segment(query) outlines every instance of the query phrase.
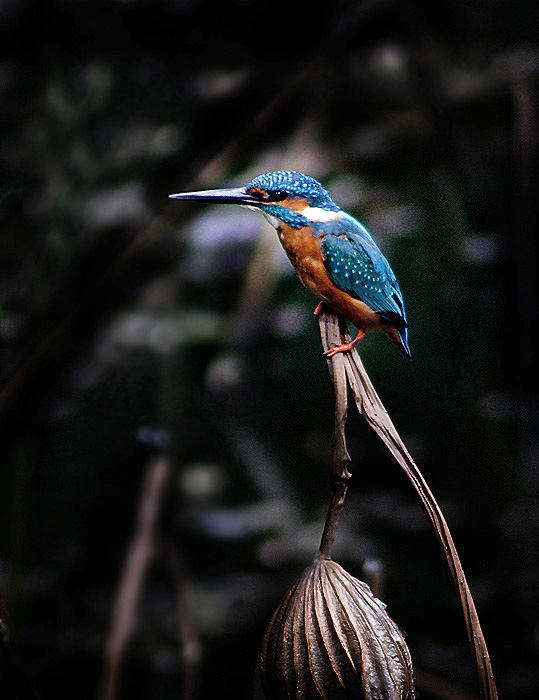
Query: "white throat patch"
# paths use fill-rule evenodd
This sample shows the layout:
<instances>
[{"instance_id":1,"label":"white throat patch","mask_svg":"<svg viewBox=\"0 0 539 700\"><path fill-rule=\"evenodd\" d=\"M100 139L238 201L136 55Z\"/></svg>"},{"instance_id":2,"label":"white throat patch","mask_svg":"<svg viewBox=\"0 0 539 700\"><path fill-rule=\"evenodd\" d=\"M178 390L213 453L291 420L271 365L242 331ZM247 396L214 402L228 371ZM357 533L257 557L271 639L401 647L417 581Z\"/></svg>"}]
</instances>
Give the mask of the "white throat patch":
<instances>
[{"instance_id":1,"label":"white throat patch","mask_svg":"<svg viewBox=\"0 0 539 700\"><path fill-rule=\"evenodd\" d=\"M307 206L303 209L296 212L313 222L327 222L332 221L341 217L342 211L329 211L322 208L316 207Z\"/></svg>"},{"instance_id":2,"label":"white throat patch","mask_svg":"<svg viewBox=\"0 0 539 700\"><path fill-rule=\"evenodd\" d=\"M278 218L267 213L263 211L262 212L267 221L276 229L277 229L281 226L283 222Z\"/></svg>"}]
</instances>

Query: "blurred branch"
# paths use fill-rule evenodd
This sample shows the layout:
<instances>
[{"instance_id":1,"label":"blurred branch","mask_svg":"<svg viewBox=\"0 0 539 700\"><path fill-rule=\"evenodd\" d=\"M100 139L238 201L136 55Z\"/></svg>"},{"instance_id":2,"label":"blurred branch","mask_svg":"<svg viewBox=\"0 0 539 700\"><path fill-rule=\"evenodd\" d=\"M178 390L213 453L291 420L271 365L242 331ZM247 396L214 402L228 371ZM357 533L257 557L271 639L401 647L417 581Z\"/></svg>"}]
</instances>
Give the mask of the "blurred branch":
<instances>
[{"instance_id":1,"label":"blurred branch","mask_svg":"<svg viewBox=\"0 0 539 700\"><path fill-rule=\"evenodd\" d=\"M397 0L370 0L359 4L354 3L325 31L325 41L310 42L301 53L301 58L295 66L287 64L279 84L279 90L270 93L271 97L254 116L249 125L229 141L228 145L206 164L200 171L192 184L201 187L213 185L233 159L243 151L247 151L258 145L255 141L263 130L270 126L280 110L286 107L287 100L312 77L318 78L321 61L327 61L327 57L341 50L348 40L354 35L361 23L383 12ZM316 83L316 94L318 98L321 85L317 78ZM253 84L259 83L259 77L254 75Z\"/></svg>"},{"instance_id":2,"label":"blurred branch","mask_svg":"<svg viewBox=\"0 0 539 700\"><path fill-rule=\"evenodd\" d=\"M513 251L515 268L514 281L518 295L517 303L510 302L518 317L519 336L519 349L517 380L520 384L520 391L525 394L537 389L538 379L535 328L538 320L537 299L538 286L537 255L538 250L537 239L537 200L539 189L538 167L539 163L539 100L536 80L524 80L516 83L513 88L516 174L515 202L516 206L515 218L517 224L511 236L510 246Z\"/></svg>"},{"instance_id":3,"label":"blurred branch","mask_svg":"<svg viewBox=\"0 0 539 700\"><path fill-rule=\"evenodd\" d=\"M260 234L246 272L240 297L229 322L226 343L228 351L242 351L251 347L256 340L262 335L267 319L267 309L277 283L277 273L276 250L280 247L273 228L268 224L260 226Z\"/></svg>"},{"instance_id":4,"label":"blurred branch","mask_svg":"<svg viewBox=\"0 0 539 700\"><path fill-rule=\"evenodd\" d=\"M262 439L256 426L239 424L236 418L230 418L242 411L253 391L245 370L240 373L241 389L237 383L232 392L220 372L220 363L226 364L239 353L252 353L257 343L266 330L268 321L268 307L278 282L279 257L285 255L272 225L265 223L260 226L260 234L249 263L237 303L230 316L228 328L221 351L210 366L207 377L207 387L212 399L207 403L218 420L219 428L231 443L235 453L245 468L263 499L288 501L290 513L299 518L297 508L298 499L292 482L287 477L278 459L272 454ZM306 152L311 160L320 155L320 123L307 116L292 134L284 155L289 168L311 170L304 161ZM241 397L241 405L230 405L237 397Z\"/></svg>"},{"instance_id":5,"label":"blurred branch","mask_svg":"<svg viewBox=\"0 0 539 700\"><path fill-rule=\"evenodd\" d=\"M193 700L196 696L198 673L202 656L202 645L188 607L186 599L186 584L184 572L180 563L177 552L174 547L170 547L169 560L172 572L176 600L177 622L180 637L184 674L182 700Z\"/></svg>"},{"instance_id":6,"label":"blurred branch","mask_svg":"<svg viewBox=\"0 0 539 700\"><path fill-rule=\"evenodd\" d=\"M498 696L487 648L475 607L454 542L444 517L436 501L419 469L408 452L375 390L360 359L356 349L346 353L342 353L347 379L360 413L381 439L404 471L419 497L424 510L432 525L445 558L452 582L461 604L470 644L479 678L482 700L497 700ZM343 322L335 314L323 311L319 316L322 340L325 351L328 338L334 338L336 344L348 343L352 340ZM333 357L334 364L339 354Z\"/></svg>"},{"instance_id":7,"label":"blurred branch","mask_svg":"<svg viewBox=\"0 0 539 700\"><path fill-rule=\"evenodd\" d=\"M138 604L148 568L155 551L155 531L163 500L173 472L172 464L168 456L161 455L150 460L142 489L136 527L125 561L113 608L105 652L105 663L98 697L102 700L114 700L117 696L117 689L128 642L134 623Z\"/></svg>"}]
</instances>

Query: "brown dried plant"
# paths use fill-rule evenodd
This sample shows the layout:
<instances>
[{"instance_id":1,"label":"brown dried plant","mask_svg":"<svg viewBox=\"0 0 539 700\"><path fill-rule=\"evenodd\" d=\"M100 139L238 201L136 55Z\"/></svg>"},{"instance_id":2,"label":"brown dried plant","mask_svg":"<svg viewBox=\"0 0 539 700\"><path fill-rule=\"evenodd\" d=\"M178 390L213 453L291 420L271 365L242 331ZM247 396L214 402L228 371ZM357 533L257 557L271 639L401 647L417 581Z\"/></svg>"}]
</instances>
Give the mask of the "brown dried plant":
<instances>
[{"instance_id":1,"label":"brown dried plant","mask_svg":"<svg viewBox=\"0 0 539 700\"><path fill-rule=\"evenodd\" d=\"M450 532L442 512L417 466L405 447L375 390L355 349L350 352L335 355L327 361L335 390L335 417L331 479L332 495L319 552L312 563L294 583L277 608L266 630L259 655L255 678L255 698L266 700L353 700L411 700L414 696L412 663L402 632L386 613L384 604L375 598L367 586L353 577L331 559L331 552L351 475L347 468L350 462L345 435L349 388L360 413L383 441L414 487L444 555L454 588L459 598L478 675L482 700L497 700L497 693L488 652L472 597ZM318 316L324 351L351 340L344 320L326 310Z\"/></svg>"}]
</instances>

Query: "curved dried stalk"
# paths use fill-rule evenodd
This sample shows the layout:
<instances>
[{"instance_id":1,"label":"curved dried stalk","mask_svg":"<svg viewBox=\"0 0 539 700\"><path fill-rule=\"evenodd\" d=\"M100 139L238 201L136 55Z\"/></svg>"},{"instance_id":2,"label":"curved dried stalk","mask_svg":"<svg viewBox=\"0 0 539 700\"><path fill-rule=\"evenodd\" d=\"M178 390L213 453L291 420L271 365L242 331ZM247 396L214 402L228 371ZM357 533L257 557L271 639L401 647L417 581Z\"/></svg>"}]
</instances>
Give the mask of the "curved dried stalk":
<instances>
[{"instance_id":1,"label":"curved dried stalk","mask_svg":"<svg viewBox=\"0 0 539 700\"><path fill-rule=\"evenodd\" d=\"M336 421L341 423L335 433L344 437L344 426L347 413L342 414L342 402L347 400L342 395L350 387L360 413L381 439L404 471L419 497L423 508L432 526L444 556L456 594L459 598L478 675L482 700L497 700L498 696L488 651L475 606L450 530L434 497L420 471L407 450L374 388L361 361L356 349L349 352L335 355L328 362L335 386L337 410ZM350 342L351 338L343 319L328 311L319 314L319 323L324 352L338 344ZM342 372L341 366L345 367L346 381L343 389L342 380L336 381L335 377ZM328 521L333 517L328 514Z\"/></svg>"}]
</instances>

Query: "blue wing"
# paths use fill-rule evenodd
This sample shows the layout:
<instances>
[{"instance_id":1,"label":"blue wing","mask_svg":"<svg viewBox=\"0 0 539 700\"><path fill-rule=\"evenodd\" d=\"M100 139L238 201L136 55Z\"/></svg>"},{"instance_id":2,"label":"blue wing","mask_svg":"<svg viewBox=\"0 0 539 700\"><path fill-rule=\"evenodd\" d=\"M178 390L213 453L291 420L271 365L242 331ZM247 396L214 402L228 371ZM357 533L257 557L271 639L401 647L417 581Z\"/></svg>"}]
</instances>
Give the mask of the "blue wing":
<instances>
[{"instance_id":1,"label":"blue wing","mask_svg":"<svg viewBox=\"0 0 539 700\"><path fill-rule=\"evenodd\" d=\"M394 274L388 262L376 245L368 232L353 218L348 216L336 220L333 226L325 226L325 234L322 240L321 249L325 265L330 278L336 286L362 301L383 317L393 322L399 332L406 337L405 331L407 324L402 294Z\"/></svg>"}]
</instances>

